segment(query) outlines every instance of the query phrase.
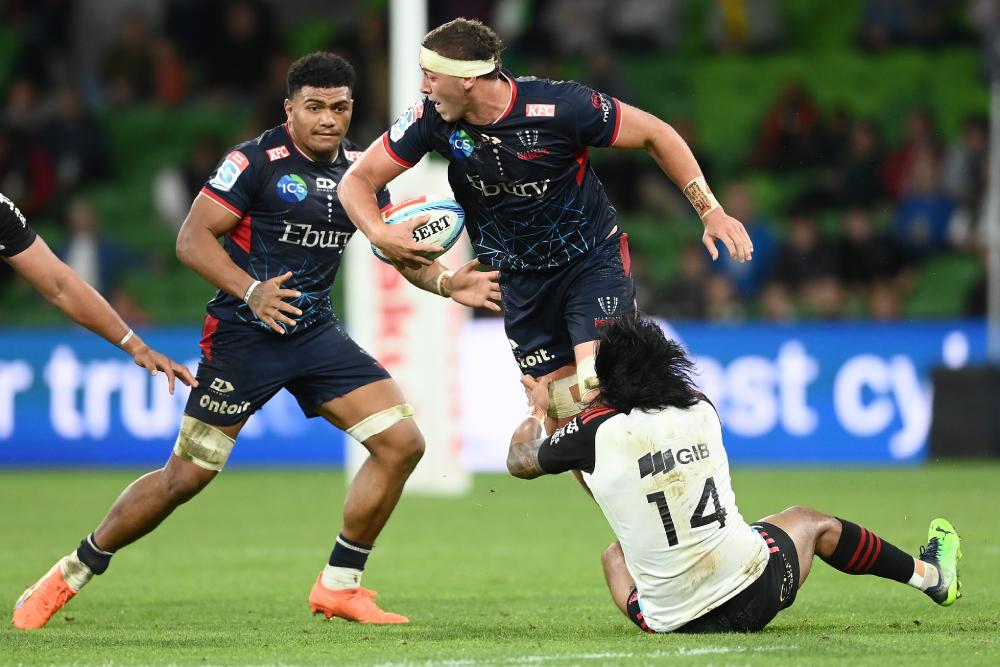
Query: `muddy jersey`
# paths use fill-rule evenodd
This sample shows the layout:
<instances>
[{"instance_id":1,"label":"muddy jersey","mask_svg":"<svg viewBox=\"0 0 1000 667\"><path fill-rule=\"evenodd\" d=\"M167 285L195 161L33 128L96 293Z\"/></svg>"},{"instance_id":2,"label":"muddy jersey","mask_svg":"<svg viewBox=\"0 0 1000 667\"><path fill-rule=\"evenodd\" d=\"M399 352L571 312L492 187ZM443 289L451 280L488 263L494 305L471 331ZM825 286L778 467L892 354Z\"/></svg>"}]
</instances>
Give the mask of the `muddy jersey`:
<instances>
[{"instance_id":1,"label":"muddy jersey","mask_svg":"<svg viewBox=\"0 0 1000 667\"><path fill-rule=\"evenodd\" d=\"M24 216L9 198L0 193L0 257L12 257L27 249L35 241L36 233L28 224Z\"/></svg>"},{"instance_id":2,"label":"muddy jersey","mask_svg":"<svg viewBox=\"0 0 1000 667\"><path fill-rule=\"evenodd\" d=\"M224 247L234 263L257 280L264 281L291 271L293 275L282 287L301 292L301 296L290 302L302 311L295 327L285 327L290 334L333 318L330 289L339 267L344 249L356 230L338 199L337 186L350 164L361 155L361 151L345 138L333 161L313 161L294 144L287 125L281 125L231 149L217 167L201 192L239 218L239 223L224 237ZM242 300L220 290L207 306L208 313L219 320L238 322L268 330L268 326L254 316ZM389 192L384 189L377 195L380 208L389 205Z\"/></svg>"},{"instance_id":3,"label":"muddy jersey","mask_svg":"<svg viewBox=\"0 0 1000 667\"><path fill-rule=\"evenodd\" d=\"M719 419L712 405L704 400L687 409L670 408L649 412L634 410L625 415L608 408L593 408L582 413L543 442L537 456L542 469L550 473L579 469L622 546L626 563L638 591L644 619L653 631L669 632L710 611L744 590L760 576L768 563L769 551L763 539L748 526L736 506Z\"/></svg>"},{"instance_id":4,"label":"muddy jersey","mask_svg":"<svg viewBox=\"0 0 1000 667\"><path fill-rule=\"evenodd\" d=\"M426 154L434 151L449 161L448 178L456 198L466 211L466 226L479 261L509 272L561 267L593 249L608 236L616 224L617 215L591 165L587 148L611 146L616 141L620 124L620 102L575 82L512 77L504 72L512 91L506 111L492 124L479 126L463 121L446 123L429 100L419 101L404 113L381 139L389 157L402 166L411 167Z\"/></svg>"}]
</instances>

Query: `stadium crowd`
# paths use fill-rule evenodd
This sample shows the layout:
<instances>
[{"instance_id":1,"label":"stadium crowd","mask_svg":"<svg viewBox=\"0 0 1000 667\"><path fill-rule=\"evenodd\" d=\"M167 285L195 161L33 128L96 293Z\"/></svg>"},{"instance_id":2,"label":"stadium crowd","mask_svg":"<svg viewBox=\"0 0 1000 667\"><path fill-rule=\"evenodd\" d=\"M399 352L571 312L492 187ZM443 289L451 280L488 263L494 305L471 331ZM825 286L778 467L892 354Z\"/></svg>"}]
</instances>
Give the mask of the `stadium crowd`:
<instances>
[{"instance_id":1,"label":"stadium crowd","mask_svg":"<svg viewBox=\"0 0 1000 667\"><path fill-rule=\"evenodd\" d=\"M364 145L384 129L389 112L386 2L362 0L339 3L335 13L319 0L266 1L128 0L9 0L0 9L0 51L8 55L0 69L0 190L10 195L29 218L55 228L61 255L134 321L151 321L140 296L123 288L123 276L170 252L158 247L124 249L100 229L149 224L175 230L225 146L280 122L285 72L294 55L323 47L344 55L359 70L352 138ZM666 117L690 142L728 212L746 224L756 249L752 263L711 262L695 238L679 236L672 257L635 235L633 245L641 308L668 317L721 321L868 318L901 319L922 269L940 256L983 259L979 230L987 172L988 123L981 113L969 113L957 131L946 135L932 107L913 107L889 126L883 118L820 102L809 85L789 77L760 112L755 135L746 152L727 169L715 169L720 156L699 148L699 137L710 130L692 116ZM683 58L692 52L759 58L800 48L789 27L796 3L773 0L690 2L683 0L536 0L430 0L428 21L433 25L460 14L490 22L510 44L508 63L559 78L573 78L628 101L636 91L626 64L636 57ZM132 166L113 149L115 117L141 107L177 112L194 108L232 120L226 133L199 132L187 143L187 158L159 163L148 185L149 215L139 210L133 220L105 220L88 197L95 189L135 187L125 179ZM895 49L977 48L965 3L856 0L857 19L845 48L872 59ZM656 220L656 225L696 227L691 210L645 157L607 151L595 164L629 230L631 217ZM976 317L984 310L984 282L979 280L964 297L959 312ZM786 194L760 205L762 179ZM10 275L0 275L0 302L12 283Z\"/></svg>"}]
</instances>

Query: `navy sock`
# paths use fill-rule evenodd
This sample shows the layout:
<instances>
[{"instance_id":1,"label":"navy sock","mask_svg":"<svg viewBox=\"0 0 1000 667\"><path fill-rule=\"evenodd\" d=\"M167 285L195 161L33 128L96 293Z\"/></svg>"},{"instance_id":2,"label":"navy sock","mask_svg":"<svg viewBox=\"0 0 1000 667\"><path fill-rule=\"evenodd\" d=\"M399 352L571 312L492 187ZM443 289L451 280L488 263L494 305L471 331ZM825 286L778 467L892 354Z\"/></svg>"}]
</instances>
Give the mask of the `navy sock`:
<instances>
[{"instance_id":1,"label":"navy sock","mask_svg":"<svg viewBox=\"0 0 1000 667\"><path fill-rule=\"evenodd\" d=\"M88 537L82 540L76 552L79 559L96 575L103 574L109 566L113 553L104 551L97 547L95 542L93 532Z\"/></svg>"},{"instance_id":2,"label":"navy sock","mask_svg":"<svg viewBox=\"0 0 1000 667\"><path fill-rule=\"evenodd\" d=\"M343 534L339 534L329 560L329 565L336 567L342 567L363 570L367 560L373 548L373 545L367 545L347 539Z\"/></svg>"},{"instance_id":3,"label":"navy sock","mask_svg":"<svg viewBox=\"0 0 1000 667\"><path fill-rule=\"evenodd\" d=\"M842 525L841 535L833 554L824 560L830 565L843 572L857 575L870 574L904 583L908 582L914 572L914 562L912 557L865 528L851 522L838 518Z\"/></svg>"}]
</instances>

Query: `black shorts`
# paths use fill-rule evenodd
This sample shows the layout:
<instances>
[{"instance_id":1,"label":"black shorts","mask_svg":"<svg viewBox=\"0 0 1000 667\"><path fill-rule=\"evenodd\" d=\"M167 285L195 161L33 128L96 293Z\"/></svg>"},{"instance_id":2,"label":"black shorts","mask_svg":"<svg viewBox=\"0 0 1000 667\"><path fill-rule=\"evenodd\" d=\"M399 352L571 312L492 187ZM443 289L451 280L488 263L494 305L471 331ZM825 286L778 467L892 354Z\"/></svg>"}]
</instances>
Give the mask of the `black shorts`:
<instances>
[{"instance_id":1,"label":"black shorts","mask_svg":"<svg viewBox=\"0 0 1000 667\"><path fill-rule=\"evenodd\" d=\"M799 583L799 566L797 552L793 541L783 530L769 523L758 522L750 526L764 538L770 550L768 562L762 574L748 587L720 606L678 628L672 632L685 633L755 632L762 629L782 610L791 606L795 599ZM627 609L628 617L645 632L653 632L644 621L639 602L638 593L634 587L628 598Z\"/></svg>"},{"instance_id":2,"label":"black shorts","mask_svg":"<svg viewBox=\"0 0 1000 667\"><path fill-rule=\"evenodd\" d=\"M575 362L574 345L596 340L599 326L635 309L635 285L631 276L627 234L618 232L612 235L586 254L564 267L534 271L504 272L500 278L505 328L516 361L524 373L538 377Z\"/></svg>"},{"instance_id":3,"label":"black shorts","mask_svg":"<svg viewBox=\"0 0 1000 667\"><path fill-rule=\"evenodd\" d=\"M207 316L201 344L202 355L197 372L199 387L192 389L184 412L205 423L217 426L226 426L238 423L254 413L284 387L292 394L307 417L317 417L316 409L325 402L344 395L355 389L389 377L389 373L372 357L351 339L336 320L316 324L299 333L280 335L238 323L223 321Z\"/></svg>"}]
</instances>

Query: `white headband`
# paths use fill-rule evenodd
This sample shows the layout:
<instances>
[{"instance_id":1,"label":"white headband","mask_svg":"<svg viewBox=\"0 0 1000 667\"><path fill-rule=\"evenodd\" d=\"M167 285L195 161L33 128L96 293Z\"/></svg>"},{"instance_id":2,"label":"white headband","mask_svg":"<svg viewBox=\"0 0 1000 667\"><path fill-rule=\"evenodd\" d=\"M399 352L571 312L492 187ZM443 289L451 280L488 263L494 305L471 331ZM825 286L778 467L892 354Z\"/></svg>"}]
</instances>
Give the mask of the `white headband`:
<instances>
[{"instance_id":1,"label":"white headband","mask_svg":"<svg viewBox=\"0 0 1000 667\"><path fill-rule=\"evenodd\" d=\"M462 78L481 76L493 72L497 66L495 60L459 60L448 58L422 46L420 50L419 62L421 67L434 72Z\"/></svg>"}]
</instances>

